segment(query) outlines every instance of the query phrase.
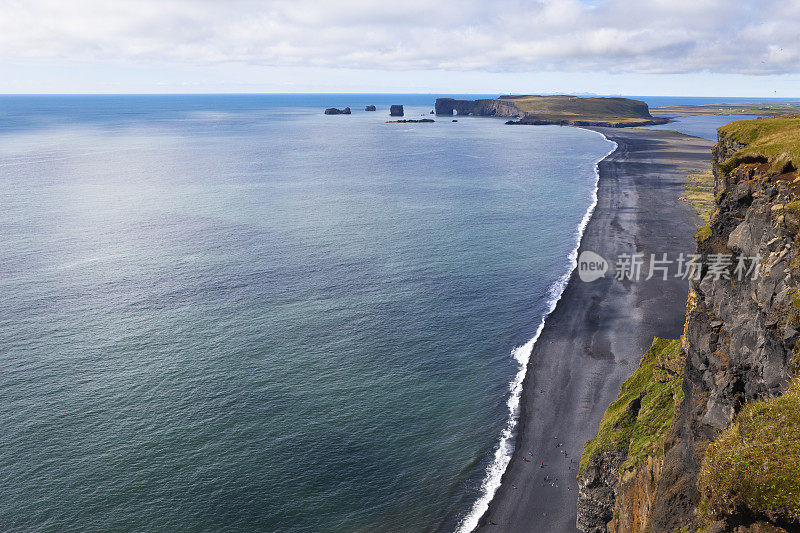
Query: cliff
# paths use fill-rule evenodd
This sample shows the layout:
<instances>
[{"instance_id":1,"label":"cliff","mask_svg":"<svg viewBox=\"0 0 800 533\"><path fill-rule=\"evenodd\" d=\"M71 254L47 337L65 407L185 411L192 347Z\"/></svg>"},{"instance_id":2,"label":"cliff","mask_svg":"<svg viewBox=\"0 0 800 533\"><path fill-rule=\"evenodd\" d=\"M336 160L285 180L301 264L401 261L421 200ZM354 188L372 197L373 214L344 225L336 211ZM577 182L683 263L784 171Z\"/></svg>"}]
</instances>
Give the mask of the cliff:
<instances>
[{"instance_id":1,"label":"cliff","mask_svg":"<svg viewBox=\"0 0 800 533\"><path fill-rule=\"evenodd\" d=\"M701 531L797 531L800 527L800 383L793 377L797 371L800 322L800 185L797 168L800 157L800 115L734 122L718 130L718 143L713 149L715 210L708 223L696 235L700 269L690 282L685 328L682 343L682 395L670 424L644 429L659 445L634 465L624 466L636 439L625 440L613 451L601 450L587 442L579 478L578 527L583 531L644 532ZM604 439L609 430L602 424L597 439ZM738 270L740 257L745 259L745 268ZM731 254L731 261L719 260Z\"/></svg>"},{"instance_id":2,"label":"cliff","mask_svg":"<svg viewBox=\"0 0 800 533\"><path fill-rule=\"evenodd\" d=\"M507 122L507 124L526 124L531 125L550 124L584 126L599 126L614 127L639 126L665 123L669 120L651 116L647 104L641 101L624 98L601 98L560 95L546 96L521 95L523 96L501 96L495 99L465 100L457 100L450 98L440 98L436 100L435 113L442 115L460 115L491 116L515 118L520 120Z\"/></svg>"},{"instance_id":3,"label":"cliff","mask_svg":"<svg viewBox=\"0 0 800 533\"><path fill-rule=\"evenodd\" d=\"M435 105L435 113L438 115L464 115L487 116L510 117L519 117L521 112L514 103L508 102L498 99L481 99L472 101L464 100L457 100L450 98L437 98Z\"/></svg>"}]
</instances>

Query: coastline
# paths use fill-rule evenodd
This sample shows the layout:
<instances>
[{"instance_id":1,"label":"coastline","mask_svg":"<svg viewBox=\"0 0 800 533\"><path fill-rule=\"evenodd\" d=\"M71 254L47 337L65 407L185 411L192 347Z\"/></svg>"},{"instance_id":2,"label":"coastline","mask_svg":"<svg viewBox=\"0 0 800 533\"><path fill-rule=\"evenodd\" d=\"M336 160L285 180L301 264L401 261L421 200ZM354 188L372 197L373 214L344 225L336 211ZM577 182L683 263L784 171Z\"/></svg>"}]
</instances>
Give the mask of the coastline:
<instances>
[{"instance_id":1,"label":"coastline","mask_svg":"<svg viewBox=\"0 0 800 533\"><path fill-rule=\"evenodd\" d=\"M680 199L687 173L710 164L711 142L668 130L584 128L602 134L617 147L598 162L595 199L578 234L578 244L572 256L574 266L561 282L561 292L554 291L551 307L533 339L518 349L527 349L526 368L521 369L521 392L517 394L513 381L509 407L512 414L516 409L512 402L516 396L519 405L516 420L511 417L496 454L514 438L514 450L499 481L488 504L479 500L457 531L576 531L577 497L576 470L584 442L593 435L607 406L614 400L622 382L631 373L654 336L677 337L682 333L688 281L677 279L619 283L612 280L615 257L622 253L667 253L670 257L693 251L696 216ZM591 250L606 258L612 273L590 284L578 280L574 261L583 250ZM471 528L479 507L485 508L475 528Z\"/></svg>"},{"instance_id":2,"label":"coastline","mask_svg":"<svg viewBox=\"0 0 800 533\"><path fill-rule=\"evenodd\" d=\"M512 355L521 367L510 384L510 393L507 402L509 413L506 426L503 431L492 462L487 468L487 473L482 484L482 494L474 503L470 511L460 522L457 528L456 533L469 533L477 528L501 484L504 473L512 458L513 450L509 449L515 438L515 431L519 420L519 405L523 391L523 385L533 349L545 326L547 319L555 310L569 283L571 277L577 266L577 261L583 236L598 203L598 196L600 177L599 164L618 149L618 144L599 131L594 131L613 144L613 147L594 164L595 180L592 190L592 199L577 228L575 245L569 256L570 268L554 282L548 292L547 311L542 317L532 338L512 351Z\"/></svg>"}]
</instances>

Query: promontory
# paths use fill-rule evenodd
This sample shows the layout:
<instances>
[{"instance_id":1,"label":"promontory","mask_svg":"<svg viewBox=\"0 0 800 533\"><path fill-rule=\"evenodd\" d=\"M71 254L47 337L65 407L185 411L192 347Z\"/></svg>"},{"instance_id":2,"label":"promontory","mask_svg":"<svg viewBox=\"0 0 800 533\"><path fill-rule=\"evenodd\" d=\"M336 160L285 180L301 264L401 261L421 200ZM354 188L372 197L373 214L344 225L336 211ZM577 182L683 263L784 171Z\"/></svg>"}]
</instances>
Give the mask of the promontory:
<instances>
[{"instance_id":1,"label":"promontory","mask_svg":"<svg viewBox=\"0 0 800 533\"><path fill-rule=\"evenodd\" d=\"M534 95L505 95L494 99L460 100L449 98L437 98L435 106L436 115L468 115L506 117L519 120L508 121L512 124L528 124L539 125L550 124L584 126L626 127L650 125L667 123L669 119L652 116L646 103L638 100L612 97L584 97L564 95L538 96Z\"/></svg>"}]
</instances>

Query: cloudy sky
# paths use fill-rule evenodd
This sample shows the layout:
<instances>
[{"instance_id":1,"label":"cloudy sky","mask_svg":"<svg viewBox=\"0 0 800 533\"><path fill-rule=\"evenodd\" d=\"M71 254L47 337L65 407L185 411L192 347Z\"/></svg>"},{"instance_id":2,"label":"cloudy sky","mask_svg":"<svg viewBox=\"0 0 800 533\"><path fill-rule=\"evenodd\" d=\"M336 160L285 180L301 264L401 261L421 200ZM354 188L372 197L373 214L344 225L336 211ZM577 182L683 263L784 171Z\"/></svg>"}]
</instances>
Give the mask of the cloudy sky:
<instances>
[{"instance_id":1,"label":"cloudy sky","mask_svg":"<svg viewBox=\"0 0 800 533\"><path fill-rule=\"evenodd\" d=\"M635 94L800 97L800 0L773 1L705 0L401 0L134 0L0 0L0 92L411 92L500 93L591 92L601 94Z\"/></svg>"}]
</instances>

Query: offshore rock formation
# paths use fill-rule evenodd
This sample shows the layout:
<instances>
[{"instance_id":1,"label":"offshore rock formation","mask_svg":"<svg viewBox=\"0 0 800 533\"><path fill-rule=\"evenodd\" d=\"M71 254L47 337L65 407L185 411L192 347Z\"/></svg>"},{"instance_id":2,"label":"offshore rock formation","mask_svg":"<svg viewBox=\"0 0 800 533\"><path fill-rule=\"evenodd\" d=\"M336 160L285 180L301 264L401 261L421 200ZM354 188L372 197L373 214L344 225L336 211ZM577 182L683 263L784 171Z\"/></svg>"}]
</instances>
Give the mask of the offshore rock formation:
<instances>
[{"instance_id":1,"label":"offshore rock formation","mask_svg":"<svg viewBox=\"0 0 800 533\"><path fill-rule=\"evenodd\" d=\"M713 487L700 471L709 469L709 445L717 440L723 431L736 433L738 414L745 405L758 405L785 392L797 371L800 329L800 244L800 179L790 143L771 154L749 149L773 131L768 119L758 119L743 135L736 125L721 128L713 153L716 207L710 223L696 233L702 267L698 277L690 282L685 331L682 341L685 363L682 369L682 401L676 406L673 424L667 429L652 430L663 445L633 469L620 469L621 456L595 453L581 459L587 463L579 478L578 528L586 532L671 532L675 531L744 532L800 531L800 524L792 518L800 507L800 494L791 495L800 477L790 464L780 466L790 487L787 512L786 494L770 494L784 489L765 481L756 503L737 493L737 487ZM754 259L758 274L737 275L736 271L738 255ZM710 271L716 254L733 254L733 262L721 271ZM714 494L724 493L729 500L726 512L715 512ZM730 475L757 484L766 473L755 474L750 471ZM744 458L756 469L769 462L748 451ZM797 444L798 435L789 435L787 442ZM775 137L770 137L767 148L775 148ZM760 453L771 453L767 444ZM773 446L774 453L786 446ZM800 133L800 119L794 134ZM777 509L771 502L781 502Z\"/></svg>"},{"instance_id":2,"label":"offshore rock formation","mask_svg":"<svg viewBox=\"0 0 800 533\"><path fill-rule=\"evenodd\" d=\"M328 115L351 114L351 110L348 106L343 109L331 108L327 108L324 113L324 114Z\"/></svg>"},{"instance_id":3,"label":"offshore rock formation","mask_svg":"<svg viewBox=\"0 0 800 533\"><path fill-rule=\"evenodd\" d=\"M457 100L450 98L437 98L435 105L435 113L438 115L464 115L487 116L512 117L517 117L521 116L521 112L513 103L507 102L497 99L484 99L472 101L462 100Z\"/></svg>"},{"instance_id":4,"label":"offshore rock formation","mask_svg":"<svg viewBox=\"0 0 800 533\"><path fill-rule=\"evenodd\" d=\"M404 119L393 121L387 121L387 123L432 123L436 121L432 119L424 118L426 119Z\"/></svg>"},{"instance_id":5,"label":"offshore rock formation","mask_svg":"<svg viewBox=\"0 0 800 533\"><path fill-rule=\"evenodd\" d=\"M404 116L404 110L403 105L391 105L390 110L390 116Z\"/></svg>"},{"instance_id":6,"label":"offshore rock formation","mask_svg":"<svg viewBox=\"0 0 800 533\"><path fill-rule=\"evenodd\" d=\"M440 98L436 100L435 110L437 115L461 115L490 116L514 118L519 120L510 120L505 124L543 125L554 124L558 125L624 127L649 125L668 123L669 119L650 116L647 104L641 101L624 98L607 98L581 97L565 95L554 95L550 96L501 96L495 99L481 99L472 101L447 98Z\"/></svg>"},{"instance_id":7,"label":"offshore rock formation","mask_svg":"<svg viewBox=\"0 0 800 533\"><path fill-rule=\"evenodd\" d=\"M376 106L374 105L369 105L365 106L365 111L376 111Z\"/></svg>"}]
</instances>

